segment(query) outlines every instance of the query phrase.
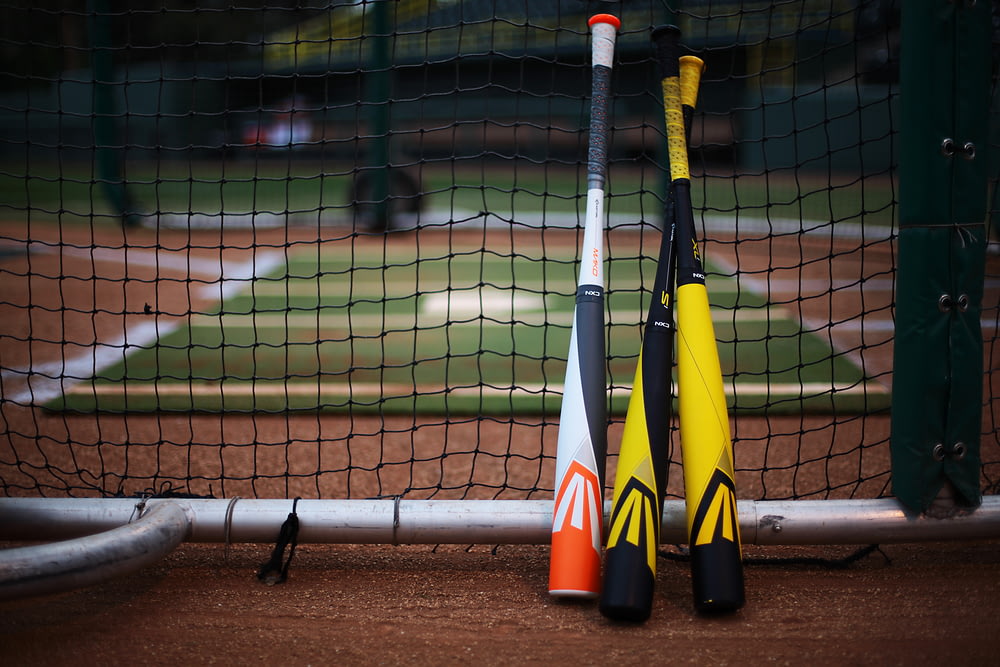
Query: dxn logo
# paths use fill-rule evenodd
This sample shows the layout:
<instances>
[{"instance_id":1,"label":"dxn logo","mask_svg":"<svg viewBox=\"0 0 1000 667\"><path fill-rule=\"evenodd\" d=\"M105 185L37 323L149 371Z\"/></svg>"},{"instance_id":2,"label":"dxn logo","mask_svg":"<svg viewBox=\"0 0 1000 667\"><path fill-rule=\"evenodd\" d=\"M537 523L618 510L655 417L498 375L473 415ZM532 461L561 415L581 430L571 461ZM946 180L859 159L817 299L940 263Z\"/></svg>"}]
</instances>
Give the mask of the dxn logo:
<instances>
[{"instance_id":1,"label":"dxn logo","mask_svg":"<svg viewBox=\"0 0 1000 667\"><path fill-rule=\"evenodd\" d=\"M734 481L720 469L716 468L707 486L696 511L691 530L692 544L697 546L711 543L720 540L739 542L738 515Z\"/></svg>"}]
</instances>

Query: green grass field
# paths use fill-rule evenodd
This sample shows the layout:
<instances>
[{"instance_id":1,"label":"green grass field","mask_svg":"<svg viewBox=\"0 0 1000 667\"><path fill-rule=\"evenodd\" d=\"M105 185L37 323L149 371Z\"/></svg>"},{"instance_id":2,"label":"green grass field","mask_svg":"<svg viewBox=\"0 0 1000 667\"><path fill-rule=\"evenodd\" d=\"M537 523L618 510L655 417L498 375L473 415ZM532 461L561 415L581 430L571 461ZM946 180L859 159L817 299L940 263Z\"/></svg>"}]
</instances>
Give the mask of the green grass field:
<instances>
[{"instance_id":1,"label":"green grass field","mask_svg":"<svg viewBox=\"0 0 1000 667\"><path fill-rule=\"evenodd\" d=\"M94 381L81 383L49 407L86 411L348 410L402 412L552 412L558 410L571 325L576 276L575 251L517 260L473 249L439 258L416 256L407 244L387 244L385 253L292 254L280 270L255 278L242 293L218 304L215 312L200 314L116 366L102 369ZM800 332L797 321L729 279L710 278L722 364L733 409L779 411L875 409L889 399L866 384L861 370L816 336ZM165 216L275 214L321 211L323 222L350 217L346 199L352 176L349 167L279 159L237 162L171 162L128 165L126 177L130 195L154 225ZM828 173L813 188L804 177L706 175L694 182L695 207L711 216L815 221L864 220L865 225L891 225L892 183L854 180L833 187ZM488 211L503 219L580 212L585 175L581 168L519 163L503 166L473 163L427 166L420 172L426 212ZM0 172L0 201L7 219L57 220L62 224L92 224L109 213L99 186L85 165L34 164L29 177L9 166ZM653 276L652 259L641 270L634 258L609 257L608 344L612 411L624 412L640 343L647 298L638 276ZM653 220L660 212L658 169L611 168L609 207L610 212Z\"/></svg>"},{"instance_id":2,"label":"green grass field","mask_svg":"<svg viewBox=\"0 0 1000 667\"><path fill-rule=\"evenodd\" d=\"M197 315L149 348L132 353L124 362L102 370L94 381L80 383L48 407L78 411L241 411L328 410L353 412L491 414L558 412L573 310L576 273L574 250L517 260L480 250L417 261L410 244L395 244L384 250L293 254L281 270L254 279L243 292L222 302L214 312ZM881 398L866 388L860 368L838 356L819 337L801 332L795 321L733 281L716 276L708 281L730 407L737 410L779 412L872 409ZM611 260L608 274L615 277L608 298L608 349L612 412L624 413L635 368L648 294L640 290L640 275L652 276L652 259L644 259L641 273L634 260Z\"/></svg>"},{"instance_id":3,"label":"green grass field","mask_svg":"<svg viewBox=\"0 0 1000 667\"><path fill-rule=\"evenodd\" d=\"M139 163L128 167L125 177L130 198L152 226L165 217L244 215L256 212L301 214L314 221L320 213L325 221L350 218L347 196L353 176L350 167L308 161L264 161ZM846 179L840 183L824 172L812 183L807 176L771 174L762 176L709 174L695 179L692 195L695 208L709 214L749 217L838 221L856 219L864 214L865 225L891 225L895 193L888 179ZM509 220L524 212L577 213L587 177L581 168L523 163L492 165L471 161L450 166L426 164L419 173L425 210L488 211ZM0 209L7 218L21 218L30 210L33 219L85 222L112 215L94 175L86 165L34 164L28 176L22 165L0 168ZM651 167L612 167L609 180L609 211L651 217L659 214L660 172Z\"/></svg>"}]
</instances>

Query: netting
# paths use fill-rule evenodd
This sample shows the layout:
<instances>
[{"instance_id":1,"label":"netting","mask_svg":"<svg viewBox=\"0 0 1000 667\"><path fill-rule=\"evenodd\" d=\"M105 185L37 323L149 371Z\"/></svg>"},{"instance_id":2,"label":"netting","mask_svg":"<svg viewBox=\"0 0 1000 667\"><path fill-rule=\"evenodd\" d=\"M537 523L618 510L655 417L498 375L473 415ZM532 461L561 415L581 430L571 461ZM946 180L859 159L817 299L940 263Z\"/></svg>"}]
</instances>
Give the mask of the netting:
<instances>
[{"instance_id":1,"label":"netting","mask_svg":"<svg viewBox=\"0 0 1000 667\"><path fill-rule=\"evenodd\" d=\"M608 3L555 0L186 3L94 1L2 4L0 110L0 494L91 496L176 493L221 497L549 498L584 209L590 80L588 16ZM758 499L876 497L890 494L888 413L891 387L898 147L898 6L890 2L651 2L625 2L613 73L607 244L610 481L652 282L668 179L661 104L648 33L667 21L681 26L684 47L707 62L692 134L693 194L732 419L739 496ZM995 490L1000 476L999 258L988 256L983 320L986 366L982 435L983 488ZM681 497L680 453L674 447L667 497Z\"/></svg>"}]
</instances>

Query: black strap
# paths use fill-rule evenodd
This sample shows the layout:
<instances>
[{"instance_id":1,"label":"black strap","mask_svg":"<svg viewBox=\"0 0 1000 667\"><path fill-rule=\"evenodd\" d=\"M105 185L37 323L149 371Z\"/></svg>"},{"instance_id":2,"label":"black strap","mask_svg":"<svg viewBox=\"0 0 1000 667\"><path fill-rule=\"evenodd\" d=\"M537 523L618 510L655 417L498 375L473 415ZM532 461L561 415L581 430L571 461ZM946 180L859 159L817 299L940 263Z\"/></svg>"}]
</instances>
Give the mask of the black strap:
<instances>
[{"instance_id":1,"label":"black strap","mask_svg":"<svg viewBox=\"0 0 1000 667\"><path fill-rule=\"evenodd\" d=\"M268 585L283 583L287 580L288 570L296 548L299 525L296 509L299 498L294 498L292 511L281 527L277 541L269 560L262 564L257 575L258 579ZM287 559L283 562L284 550L290 546Z\"/></svg>"}]
</instances>

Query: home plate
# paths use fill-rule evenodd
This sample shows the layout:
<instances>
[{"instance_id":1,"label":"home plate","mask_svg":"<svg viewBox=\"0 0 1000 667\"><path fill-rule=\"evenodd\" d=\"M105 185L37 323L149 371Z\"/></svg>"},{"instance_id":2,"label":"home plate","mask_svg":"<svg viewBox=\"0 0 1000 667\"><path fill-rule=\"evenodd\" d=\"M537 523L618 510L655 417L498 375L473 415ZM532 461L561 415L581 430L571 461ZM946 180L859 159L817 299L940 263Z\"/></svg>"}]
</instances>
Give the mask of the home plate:
<instances>
[{"instance_id":1,"label":"home plate","mask_svg":"<svg viewBox=\"0 0 1000 667\"><path fill-rule=\"evenodd\" d=\"M482 287L468 290L451 290L444 292L426 295L421 298L421 313L427 315L447 316L451 318L474 317L481 315L498 318L512 316L516 313L531 312L544 310L544 300L541 295L522 292L510 289L501 289L493 287Z\"/></svg>"}]
</instances>

